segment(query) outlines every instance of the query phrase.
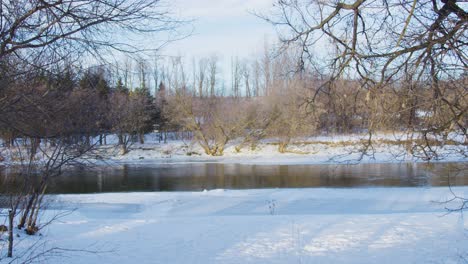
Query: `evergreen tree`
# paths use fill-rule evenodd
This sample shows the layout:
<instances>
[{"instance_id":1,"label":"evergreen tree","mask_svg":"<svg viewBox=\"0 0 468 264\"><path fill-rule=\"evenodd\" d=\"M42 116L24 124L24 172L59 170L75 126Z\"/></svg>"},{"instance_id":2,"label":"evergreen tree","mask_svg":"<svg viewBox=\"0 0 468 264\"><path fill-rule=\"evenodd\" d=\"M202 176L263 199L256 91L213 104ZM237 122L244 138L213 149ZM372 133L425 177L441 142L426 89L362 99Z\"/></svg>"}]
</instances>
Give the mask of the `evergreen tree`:
<instances>
[{"instance_id":1,"label":"evergreen tree","mask_svg":"<svg viewBox=\"0 0 468 264\"><path fill-rule=\"evenodd\" d=\"M153 103L154 99L147 87L143 86L144 87L137 88L134 93L133 96L137 98L137 101L141 104L139 108L140 109L139 118L138 118L140 122L138 126L139 127L137 132L140 136L140 140L143 144L142 136L147 133L149 133L153 131L155 127L157 116L156 105Z\"/></svg>"},{"instance_id":2,"label":"evergreen tree","mask_svg":"<svg viewBox=\"0 0 468 264\"><path fill-rule=\"evenodd\" d=\"M116 87L115 88L116 92L126 94L130 93L129 92L128 88L124 85L121 77L119 77L117 81Z\"/></svg>"},{"instance_id":3,"label":"evergreen tree","mask_svg":"<svg viewBox=\"0 0 468 264\"><path fill-rule=\"evenodd\" d=\"M101 98L105 98L109 95L110 91L110 87L108 84L108 83L102 75L100 75L98 79L98 81L96 85L96 89L98 93L98 94Z\"/></svg>"}]
</instances>

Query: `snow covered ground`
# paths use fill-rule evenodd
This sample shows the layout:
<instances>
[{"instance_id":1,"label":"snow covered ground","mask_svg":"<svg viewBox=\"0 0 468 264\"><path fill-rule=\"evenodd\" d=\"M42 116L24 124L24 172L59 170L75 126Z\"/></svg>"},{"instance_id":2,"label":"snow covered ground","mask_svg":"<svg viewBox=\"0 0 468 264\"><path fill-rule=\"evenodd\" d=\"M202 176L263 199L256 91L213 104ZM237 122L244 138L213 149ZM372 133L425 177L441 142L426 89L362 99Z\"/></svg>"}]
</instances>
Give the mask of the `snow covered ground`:
<instances>
[{"instance_id":1,"label":"snow covered ground","mask_svg":"<svg viewBox=\"0 0 468 264\"><path fill-rule=\"evenodd\" d=\"M240 152L236 151L235 147L239 145L239 140L228 142L223 156L217 157L208 156L198 144L192 141L174 140L159 144L155 134L147 134L145 144L133 144L130 148L130 152L124 155L120 155L119 150L114 147L105 147L101 149L108 163L143 163L166 162L210 162L256 164L308 164L363 163L412 162L425 162L424 156L421 149L415 148L412 155L401 142L407 139L407 135L382 134L373 136L373 145L365 151L363 143L369 138L366 134L356 135L316 136L318 137L295 139L295 144L290 144L288 148L291 152L285 153L278 153L278 146L273 143L277 140L271 139L261 141L255 150L251 150L248 146L243 147ZM468 145L452 145L448 144L442 147L432 147L438 155L430 161L467 161ZM465 138L455 137L450 139L456 142L464 142ZM110 137L109 142L115 141Z\"/></svg>"},{"instance_id":2,"label":"snow covered ground","mask_svg":"<svg viewBox=\"0 0 468 264\"><path fill-rule=\"evenodd\" d=\"M299 146L293 146L290 148L300 151L307 151L307 154L284 153L279 153L276 146L267 144L259 146L259 149L252 151L245 150L240 153L236 153L233 146L228 147L223 156L217 157L209 156L205 154L196 146L187 146L182 143L178 144L174 142L169 145L149 144L132 146L132 150L127 155L114 155L105 162L109 163L136 163L173 162L210 162L229 163L252 164L330 164L343 163L347 164L368 163L407 162L427 162L422 156L418 157L412 156L400 146L392 146L384 145L378 146L371 152L364 155L355 145L351 146L332 146L321 144L314 144ZM460 153L460 149L467 154L468 146L447 146L439 150L440 156L436 159L430 161L435 162L440 161L451 162L462 162L468 159ZM198 154L186 155L194 152Z\"/></svg>"},{"instance_id":3,"label":"snow covered ground","mask_svg":"<svg viewBox=\"0 0 468 264\"><path fill-rule=\"evenodd\" d=\"M467 263L464 259L468 257L468 234L465 230L468 223L459 212L446 215L446 204L438 203L454 197L448 187L434 188L357 188L343 189L325 188L303 189L223 190L197 192L113 193L50 196L51 203L41 219L43 223L57 216L62 216L41 231L41 235L29 237L21 233L16 239L16 256L33 246L36 253L54 249L38 259L41 263L132 263L388 263ZM278 153L277 146L267 141L261 143L255 151L244 148L240 153L235 150L235 142L228 144L223 157L209 157L193 142L177 141L161 144L149 134L145 144L134 144L127 155L118 154L119 149L110 145L101 148L105 163L165 163L210 162L260 164L318 164L335 163L424 161L409 154L403 145L383 143L389 138L383 135L380 143L376 142L372 151L362 156L361 136L346 136L305 139L300 143L290 146L291 150L307 154ZM437 150L441 161L466 161L467 145L447 145ZM5 234L0 235L0 263L10 263L9 259L1 259L5 254ZM468 186L453 188L462 197L468 197ZM5 222L5 215L0 213L0 225ZM20 263L29 256L24 256L15 263ZM455 208L460 204L453 203L448 205Z\"/></svg>"},{"instance_id":4,"label":"snow covered ground","mask_svg":"<svg viewBox=\"0 0 468 264\"><path fill-rule=\"evenodd\" d=\"M158 134L152 133L145 135L145 144L134 143L129 148L129 153L122 155L115 135L109 135L106 140L108 145L98 146L89 158L97 163L113 164L118 163L136 163L140 164L166 162L210 162L256 164L309 164L364 163L411 162L423 162L427 161L423 152L431 153L413 146L413 154L408 150L405 141L409 136L405 134L377 134L372 137L373 145L365 150L364 145L370 135L364 134L338 135L319 136L304 138L296 138L287 148L289 152L279 153L276 139L266 139L259 142L255 150L251 150L248 146L243 146L239 152L235 148L243 141L239 139L231 141L225 146L224 155L219 157L207 156L198 143L192 140L170 140L166 143L159 142ZM434 162L441 161L468 161L468 146L465 138L459 135L453 135L449 137L446 145L432 148L437 154L430 159ZM0 165L19 163L15 150L0 147ZM40 153L36 156L36 161L47 160L47 155ZM94 138L93 143L97 142L98 138ZM47 145L42 148L47 150Z\"/></svg>"},{"instance_id":5,"label":"snow covered ground","mask_svg":"<svg viewBox=\"0 0 468 264\"><path fill-rule=\"evenodd\" d=\"M198 192L142 193L117 193L82 195L62 195L54 197L68 208L77 209L41 231L43 235L25 239L23 235L18 239L17 253L39 239L46 241L45 248L59 247L64 249L85 251L61 251L58 256L40 260L47 263L277 263L462 263L468 252L468 238L465 232L468 222L458 213L446 215L445 204L436 203L453 197L448 188L429 188L285 189L250 190L238 191L218 190ZM456 187L454 192L468 198L468 187ZM51 209L46 212L43 221L57 214L61 210Z\"/></svg>"}]
</instances>

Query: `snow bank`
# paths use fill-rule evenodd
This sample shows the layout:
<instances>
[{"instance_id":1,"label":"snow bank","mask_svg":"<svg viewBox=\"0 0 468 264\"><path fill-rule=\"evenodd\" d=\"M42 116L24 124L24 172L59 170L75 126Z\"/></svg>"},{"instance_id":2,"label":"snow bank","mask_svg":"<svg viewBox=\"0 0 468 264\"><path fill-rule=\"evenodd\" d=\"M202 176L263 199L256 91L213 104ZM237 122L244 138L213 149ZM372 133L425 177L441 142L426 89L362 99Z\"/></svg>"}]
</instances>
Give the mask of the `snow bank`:
<instances>
[{"instance_id":1,"label":"snow bank","mask_svg":"<svg viewBox=\"0 0 468 264\"><path fill-rule=\"evenodd\" d=\"M92 154L96 156L87 157L88 161L110 164L115 163L142 163L175 162L212 162L258 164L320 164L343 163L375 163L402 162L423 162L427 161L420 149L414 149L415 153L410 153L403 142L409 138L407 134L382 134L373 135L373 145L365 150L363 142L368 141L368 135L364 134L318 136L307 138L296 138L288 147L289 153L279 153L276 139L267 139L260 142L254 150L245 145L239 152L235 148L243 141L240 139L229 142L226 147L222 157L213 157L205 154L202 148L195 142L188 140L171 140L166 143L160 142L157 134L152 133L145 136L145 144L135 143L129 147L130 152L122 156L115 137L109 134L107 142L110 145L100 146ZM468 161L468 145L462 145L467 140L457 135L449 135L448 139L459 144L447 144L441 147L431 147L438 154L430 161ZM0 148L0 153L5 159L0 165L19 162L8 158L15 156L11 149ZM39 155L38 162L46 157Z\"/></svg>"},{"instance_id":2,"label":"snow bank","mask_svg":"<svg viewBox=\"0 0 468 264\"><path fill-rule=\"evenodd\" d=\"M217 190L200 192L146 193L116 193L89 195L62 195L55 197L67 208L78 208L41 232L49 247L86 250L94 253L75 251L44 259L48 263L267 263L457 263L468 248L464 231L468 222L457 213L446 215L445 204L437 203L453 197L448 188L362 188L358 189L280 189L235 191ZM457 194L468 198L468 187L454 188ZM51 209L46 214L45 219L65 210ZM23 241L16 248L20 250L29 244ZM455 207L459 204L448 204Z\"/></svg>"},{"instance_id":3,"label":"snow bank","mask_svg":"<svg viewBox=\"0 0 468 264\"><path fill-rule=\"evenodd\" d=\"M227 145L223 156L219 157L207 156L195 142L171 141L165 144L154 143L138 144L133 145L130 152L125 155L105 155L111 158L106 162L125 163L185 162L210 162L256 164L301 164L370 163L409 162L427 162L421 153L409 154L404 145L375 142L372 147L363 152L363 146L358 136L352 137L324 137L300 140L295 144L289 146L290 153L279 153L276 145L266 141L259 144L254 151L246 147L239 152L235 150L236 142ZM441 147L432 147L439 155L430 161L436 162L441 161L468 161L468 146L458 145L448 145ZM382 140L386 140L383 136Z\"/></svg>"}]
</instances>

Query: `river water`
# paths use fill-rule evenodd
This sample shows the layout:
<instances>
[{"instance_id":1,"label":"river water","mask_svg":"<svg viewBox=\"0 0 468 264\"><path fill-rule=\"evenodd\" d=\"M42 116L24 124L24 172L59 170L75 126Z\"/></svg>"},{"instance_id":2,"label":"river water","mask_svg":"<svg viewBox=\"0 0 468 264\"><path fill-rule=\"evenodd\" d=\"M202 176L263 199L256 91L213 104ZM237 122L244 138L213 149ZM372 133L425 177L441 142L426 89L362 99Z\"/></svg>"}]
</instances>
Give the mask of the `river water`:
<instances>
[{"instance_id":1,"label":"river water","mask_svg":"<svg viewBox=\"0 0 468 264\"><path fill-rule=\"evenodd\" d=\"M357 187L408 187L462 185L468 185L468 163L398 163L345 165L260 165L238 164L208 163L178 163L172 164L102 166L91 168L77 168L68 170L61 176L54 179L48 187L48 193L91 193L114 192L167 191L198 191L214 189L245 189L268 188L299 188L332 187L342 188ZM5 180L15 178L15 171L0 170L0 192L4 192L6 187Z\"/></svg>"}]
</instances>

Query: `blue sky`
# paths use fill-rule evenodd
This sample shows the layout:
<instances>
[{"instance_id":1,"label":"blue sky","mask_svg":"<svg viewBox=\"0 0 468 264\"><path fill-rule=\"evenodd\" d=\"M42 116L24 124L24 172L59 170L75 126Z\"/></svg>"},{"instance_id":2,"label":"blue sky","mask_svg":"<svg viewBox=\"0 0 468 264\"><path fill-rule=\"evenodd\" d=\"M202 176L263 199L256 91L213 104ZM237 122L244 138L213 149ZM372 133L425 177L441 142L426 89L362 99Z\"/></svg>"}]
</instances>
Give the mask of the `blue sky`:
<instances>
[{"instance_id":1,"label":"blue sky","mask_svg":"<svg viewBox=\"0 0 468 264\"><path fill-rule=\"evenodd\" d=\"M191 1L189 0L174 0L170 3L174 5L174 12L181 17L185 19L194 19L192 24L194 31L193 35L183 40L173 43L165 48L162 52L168 55L180 55L190 60L193 56L197 58L206 57L216 53L222 60L227 61L233 56L245 57L262 52L266 38L267 40L275 39L275 33L272 26L251 14L251 12L255 12L268 13L273 4L273 0L202 0Z\"/></svg>"}]
</instances>

